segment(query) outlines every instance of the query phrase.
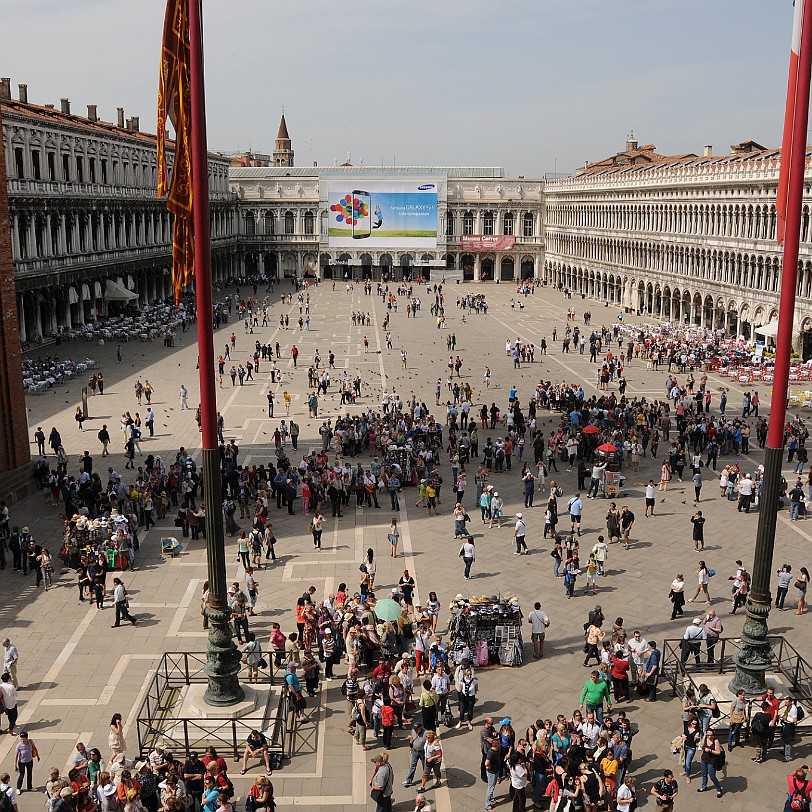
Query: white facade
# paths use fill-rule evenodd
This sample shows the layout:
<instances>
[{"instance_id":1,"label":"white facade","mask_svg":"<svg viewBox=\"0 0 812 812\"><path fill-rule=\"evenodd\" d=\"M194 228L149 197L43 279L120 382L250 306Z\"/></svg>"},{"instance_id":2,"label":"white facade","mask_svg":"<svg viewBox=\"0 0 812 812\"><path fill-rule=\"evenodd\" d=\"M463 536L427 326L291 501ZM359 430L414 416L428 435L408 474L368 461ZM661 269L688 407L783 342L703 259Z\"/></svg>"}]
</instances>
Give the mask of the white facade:
<instances>
[{"instance_id":1,"label":"white facade","mask_svg":"<svg viewBox=\"0 0 812 812\"><path fill-rule=\"evenodd\" d=\"M538 276L543 265L544 250L542 221L543 181L505 178L502 168L434 167L237 167L230 170L230 188L240 201L240 236L244 247L243 270L248 275L260 269L270 276L291 277L342 276L400 278L405 273L413 277L443 274L447 279L508 280ZM439 176L446 177L446 198L438 200L438 237L436 250L336 250L328 246L326 200L320 200L320 180L345 177L396 178ZM515 235L515 245L509 250L494 252L466 251L462 245L461 235Z\"/></svg>"},{"instance_id":2,"label":"white facade","mask_svg":"<svg viewBox=\"0 0 812 812\"><path fill-rule=\"evenodd\" d=\"M106 280L112 280L137 293L142 304L167 297L171 290L172 223L164 201L157 199L156 136L139 132L137 118L116 125L96 120L93 107L89 118L72 115L66 99L58 110L8 98L5 80L0 89L0 106L3 118L3 144L7 172L12 235L12 246L22 343L31 342L75 328L107 313ZM236 274L236 203L228 188L228 160L212 154L209 161L213 263L218 279Z\"/></svg>"},{"instance_id":3,"label":"white facade","mask_svg":"<svg viewBox=\"0 0 812 812\"><path fill-rule=\"evenodd\" d=\"M752 154L702 158L694 156L675 161L582 174L545 184L546 280L588 297L664 319L726 329L732 335L753 336L757 328L777 320L780 294L781 249L776 242L775 198L780 164L780 151L760 151ZM812 352L812 230L809 223L812 206L812 175L807 175L795 318L796 348L808 355Z\"/></svg>"}]
</instances>

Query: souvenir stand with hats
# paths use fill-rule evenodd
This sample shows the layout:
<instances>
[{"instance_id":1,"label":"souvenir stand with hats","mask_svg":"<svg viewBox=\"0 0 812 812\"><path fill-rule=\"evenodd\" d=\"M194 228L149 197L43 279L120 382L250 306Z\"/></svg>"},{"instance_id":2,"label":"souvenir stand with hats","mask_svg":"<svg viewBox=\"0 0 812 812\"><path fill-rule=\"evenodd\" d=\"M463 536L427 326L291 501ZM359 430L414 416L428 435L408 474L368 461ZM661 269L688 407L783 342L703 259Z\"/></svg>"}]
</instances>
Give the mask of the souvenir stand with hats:
<instances>
[{"instance_id":1,"label":"souvenir stand with hats","mask_svg":"<svg viewBox=\"0 0 812 812\"><path fill-rule=\"evenodd\" d=\"M99 519L90 519L84 515L74 514L69 520L66 516L64 541L59 553L60 558L66 566L75 569L80 565L82 557L93 555L103 555L109 569L128 569L130 556L129 551L133 544L133 539L128 518L113 509L112 513Z\"/></svg>"},{"instance_id":2,"label":"souvenir stand with hats","mask_svg":"<svg viewBox=\"0 0 812 812\"><path fill-rule=\"evenodd\" d=\"M518 598L512 595L486 596L473 596L467 599L459 593L450 604L449 637L449 656L457 664L468 661L480 668L497 665L508 666L522 665L522 620L523 616Z\"/></svg>"}]
</instances>

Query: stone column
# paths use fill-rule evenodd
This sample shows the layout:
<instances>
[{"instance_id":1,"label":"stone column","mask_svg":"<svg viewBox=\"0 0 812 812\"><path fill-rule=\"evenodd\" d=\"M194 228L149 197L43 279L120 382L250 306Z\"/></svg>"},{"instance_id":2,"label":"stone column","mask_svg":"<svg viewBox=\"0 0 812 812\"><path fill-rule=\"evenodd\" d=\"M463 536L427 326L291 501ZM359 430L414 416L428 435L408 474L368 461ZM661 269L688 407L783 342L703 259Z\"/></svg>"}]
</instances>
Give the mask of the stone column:
<instances>
[{"instance_id":1,"label":"stone column","mask_svg":"<svg viewBox=\"0 0 812 812\"><path fill-rule=\"evenodd\" d=\"M66 290L62 292L64 298L62 299L63 313L63 318L65 329L69 331L72 330L73 325L68 291Z\"/></svg>"},{"instance_id":2,"label":"stone column","mask_svg":"<svg viewBox=\"0 0 812 812\"><path fill-rule=\"evenodd\" d=\"M474 262L474 281L481 282L481 256L477 251L474 255L475 264Z\"/></svg>"},{"instance_id":3,"label":"stone column","mask_svg":"<svg viewBox=\"0 0 812 812\"><path fill-rule=\"evenodd\" d=\"M12 255L14 259L22 259L20 248L19 234L18 230L19 226L19 217L17 213L15 213L11 216L10 225L10 233L12 245Z\"/></svg>"}]
</instances>

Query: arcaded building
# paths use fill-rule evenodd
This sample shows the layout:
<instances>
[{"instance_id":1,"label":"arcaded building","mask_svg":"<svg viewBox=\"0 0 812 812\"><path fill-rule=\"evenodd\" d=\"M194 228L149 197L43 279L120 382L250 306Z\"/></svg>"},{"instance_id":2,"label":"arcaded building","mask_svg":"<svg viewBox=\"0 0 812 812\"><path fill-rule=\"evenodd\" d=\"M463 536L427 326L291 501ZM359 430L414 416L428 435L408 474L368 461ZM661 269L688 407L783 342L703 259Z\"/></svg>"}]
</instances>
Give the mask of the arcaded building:
<instances>
[{"instance_id":1,"label":"arcaded building","mask_svg":"<svg viewBox=\"0 0 812 812\"><path fill-rule=\"evenodd\" d=\"M19 85L18 98L12 99L10 79L0 79L0 98L9 199L13 255L21 341L27 344L82 326L135 299L142 304L166 297L171 292L171 218L156 192L156 136L142 132L138 117L125 118L123 109L118 109L116 123L100 119L95 105L89 105L86 115L75 115L67 98L57 106L30 104L26 85ZM237 201L228 189L229 159L212 153L209 159L213 271L222 279L237 274Z\"/></svg>"},{"instance_id":2,"label":"arcaded building","mask_svg":"<svg viewBox=\"0 0 812 812\"><path fill-rule=\"evenodd\" d=\"M751 140L733 145L729 154L717 155L709 145L700 154L661 156L653 145L639 145L631 136L624 150L602 161L586 165L573 176L545 184L545 278L588 297L667 320L726 329L730 335L763 336L768 341L776 335L780 290L781 248L776 242L776 196L781 150L770 150ZM801 238L795 344L804 357L812 356L812 231L810 227L812 172L808 169Z\"/></svg>"}]
</instances>

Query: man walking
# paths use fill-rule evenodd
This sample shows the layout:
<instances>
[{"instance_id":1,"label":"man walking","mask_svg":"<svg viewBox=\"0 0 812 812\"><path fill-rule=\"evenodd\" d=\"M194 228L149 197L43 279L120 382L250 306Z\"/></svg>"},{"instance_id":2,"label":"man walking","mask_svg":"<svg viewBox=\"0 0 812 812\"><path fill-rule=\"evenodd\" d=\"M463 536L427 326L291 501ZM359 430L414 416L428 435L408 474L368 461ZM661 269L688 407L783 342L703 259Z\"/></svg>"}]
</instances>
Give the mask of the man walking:
<instances>
[{"instance_id":1,"label":"man walking","mask_svg":"<svg viewBox=\"0 0 812 812\"><path fill-rule=\"evenodd\" d=\"M37 444L38 452L39 456L45 456L45 435L43 431L41 426L38 426L34 436L34 438Z\"/></svg>"},{"instance_id":2,"label":"man walking","mask_svg":"<svg viewBox=\"0 0 812 812\"><path fill-rule=\"evenodd\" d=\"M571 525L571 531L574 535L577 529L577 535L581 537L581 523L583 504L580 493L576 493L574 497L570 499L567 506L570 515Z\"/></svg>"},{"instance_id":3,"label":"man walking","mask_svg":"<svg viewBox=\"0 0 812 812\"><path fill-rule=\"evenodd\" d=\"M129 614L129 607L126 590L122 581L118 578L113 578L114 586L114 601L116 613L114 628L119 627L122 618L129 621L134 626L138 620Z\"/></svg>"},{"instance_id":4,"label":"man walking","mask_svg":"<svg viewBox=\"0 0 812 812\"><path fill-rule=\"evenodd\" d=\"M148 429L150 438L154 436L154 421L155 417L154 413L150 407L148 407L147 412L145 416L145 423Z\"/></svg>"},{"instance_id":5,"label":"man walking","mask_svg":"<svg viewBox=\"0 0 812 812\"><path fill-rule=\"evenodd\" d=\"M189 408L188 403L188 391L186 387L182 384L179 391L180 403L180 409L184 410Z\"/></svg>"},{"instance_id":6,"label":"man walking","mask_svg":"<svg viewBox=\"0 0 812 812\"><path fill-rule=\"evenodd\" d=\"M527 554L528 550L525 539L526 535L526 523L521 512L517 512L515 515L517 519L514 529L514 537L516 548L515 555Z\"/></svg>"},{"instance_id":7,"label":"man walking","mask_svg":"<svg viewBox=\"0 0 812 812\"><path fill-rule=\"evenodd\" d=\"M550 620L541 607L541 603L537 601L534 605L534 610L528 615L528 621L531 625L531 635L535 658L539 659L543 657L543 653L546 631L550 624Z\"/></svg>"},{"instance_id":8,"label":"man walking","mask_svg":"<svg viewBox=\"0 0 812 812\"><path fill-rule=\"evenodd\" d=\"M97 435L97 436L103 447L102 456L109 456L108 448L110 441L110 436L105 423L100 430Z\"/></svg>"},{"instance_id":9,"label":"man walking","mask_svg":"<svg viewBox=\"0 0 812 812\"><path fill-rule=\"evenodd\" d=\"M17 667L19 658L19 654L15 645L11 644L9 638L3 640L2 645L4 649L3 662L3 674L8 674L15 689L19 688L17 676Z\"/></svg>"},{"instance_id":10,"label":"man walking","mask_svg":"<svg viewBox=\"0 0 812 812\"><path fill-rule=\"evenodd\" d=\"M18 712L17 705L17 693L16 689L11 683L11 678L9 673L3 673L0 683L0 701L2 704L2 710L6 713L8 721L8 735L14 735L17 719Z\"/></svg>"}]
</instances>

